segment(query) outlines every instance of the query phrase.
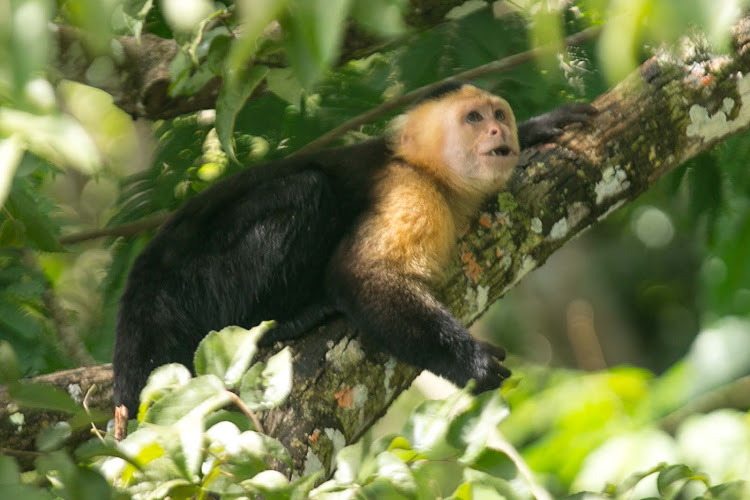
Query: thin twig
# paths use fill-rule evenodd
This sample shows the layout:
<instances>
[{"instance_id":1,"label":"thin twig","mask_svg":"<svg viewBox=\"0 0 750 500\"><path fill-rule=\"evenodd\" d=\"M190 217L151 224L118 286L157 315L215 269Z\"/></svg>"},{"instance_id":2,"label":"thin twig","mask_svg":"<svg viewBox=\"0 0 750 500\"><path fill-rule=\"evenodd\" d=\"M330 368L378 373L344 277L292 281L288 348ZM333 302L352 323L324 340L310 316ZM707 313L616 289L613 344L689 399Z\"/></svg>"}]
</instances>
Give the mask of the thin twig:
<instances>
[{"instance_id":1,"label":"thin twig","mask_svg":"<svg viewBox=\"0 0 750 500\"><path fill-rule=\"evenodd\" d=\"M463 81L475 79L491 74L506 71L536 59L554 49L554 45L539 47L492 62L458 74L446 79L424 86L390 100L379 106L369 111L349 120L299 149L295 154L302 154L317 151L350 130L354 129L383 116L392 111L415 101L446 83L453 81ZM564 39L564 46L580 45L597 38L601 31L601 27L590 27Z\"/></svg>"},{"instance_id":2,"label":"thin twig","mask_svg":"<svg viewBox=\"0 0 750 500\"><path fill-rule=\"evenodd\" d=\"M161 214L134 222L117 226L95 230L76 233L59 238L59 243L63 245L68 245L82 242L94 239L111 236L129 236L137 234L143 231L156 228L166 221L170 214Z\"/></svg>"},{"instance_id":3,"label":"thin twig","mask_svg":"<svg viewBox=\"0 0 750 500\"><path fill-rule=\"evenodd\" d=\"M96 392L97 388L96 384L92 384L87 391L82 402L83 407L87 414L91 417L91 413L88 402L91 395ZM103 444L105 441L104 437L96 426L93 420L91 423L92 431Z\"/></svg>"},{"instance_id":4,"label":"thin twig","mask_svg":"<svg viewBox=\"0 0 750 500\"><path fill-rule=\"evenodd\" d=\"M0 447L0 453L10 456L25 457L37 457L43 454L40 452L29 451L19 450L9 449L11 448Z\"/></svg>"},{"instance_id":5,"label":"thin twig","mask_svg":"<svg viewBox=\"0 0 750 500\"><path fill-rule=\"evenodd\" d=\"M232 401L244 414L250 418L256 428L256 431L265 434L265 432L261 423L257 416L242 400L238 395L231 391L227 391Z\"/></svg>"}]
</instances>

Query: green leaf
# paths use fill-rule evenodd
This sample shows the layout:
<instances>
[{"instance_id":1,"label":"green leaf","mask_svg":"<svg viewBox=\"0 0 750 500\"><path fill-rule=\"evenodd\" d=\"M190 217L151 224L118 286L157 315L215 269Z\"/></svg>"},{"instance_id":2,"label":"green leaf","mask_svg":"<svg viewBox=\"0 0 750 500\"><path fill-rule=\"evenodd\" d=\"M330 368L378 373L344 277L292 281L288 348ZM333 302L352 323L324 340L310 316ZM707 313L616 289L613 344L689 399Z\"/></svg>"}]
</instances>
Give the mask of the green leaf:
<instances>
[{"instance_id":1,"label":"green leaf","mask_svg":"<svg viewBox=\"0 0 750 500\"><path fill-rule=\"evenodd\" d=\"M337 483L342 485L353 484L356 480L360 469L362 465L363 458L361 450L356 446L347 446L339 451L336 457L336 469L334 477Z\"/></svg>"},{"instance_id":2,"label":"green leaf","mask_svg":"<svg viewBox=\"0 0 750 500\"><path fill-rule=\"evenodd\" d=\"M23 142L18 135L13 135L0 141L0 206L2 206L10 191L15 173L23 155L24 150L24 146Z\"/></svg>"},{"instance_id":3,"label":"green leaf","mask_svg":"<svg viewBox=\"0 0 750 500\"><path fill-rule=\"evenodd\" d=\"M459 449L463 449L464 453L460 460L465 463L473 463L487 447L487 442L491 434L497 430L499 423L507 417L510 412L507 404L500 395L500 391L491 391L475 397L469 409L451 422L448 437L451 444Z\"/></svg>"},{"instance_id":4,"label":"green leaf","mask_svg":"<svg viewBox=\"0 0 750 500\"><path fill-rule=\"evenodd\" d=\"M706 497L707 498L719 500L744 500L748 498L748 494L750 494L750 483L742 480L737 480L714 486L708 489Z\"/></svg>"},{"instance_id":5,"label":"green leaf","mask_svg":"<svg viewBox=\"0 0 750 500\"><path fill-rule=\"evenodd\" d=\"M74 414L81 408L68 394L53 386L30 382L17 382L8 385L9 394L11 398L15 402L21 407L42 409Z\"/></svg>"},{"instance_id":6,"label":"green leaf","mask_svg":"<svg viewBox=\"0 0 750 500\"><path fill-rule=\"evenodd\" d=\"M227 61L227 69L234 71L246 67L253 57L259 45L260 39L267 26L275 19L284 24L284 12L290 0L249 0L240 4L240 12L243 29L238 40L233 43Z\"/></svg>"},{"instance_id":7,"label":"green leaf","mask_svg":"<svg viewBox=\"0 0 750 500\"><path fill-rule=\"evenodd\" d=\"M33 500L54 500L55 498L48 492L41 489L28 485L21 484L17 485L0 485L0 498L6 499Z\"/></svg>"},{"instance_id":8,"label":"green leaf","mask_svg":"<svg viewBox=\"0 0 750 500\"><path fill-rule=\"evenodd\" d=\"M191 373L185 366L175 363L159 366L151 373L145 386L142 390L140 396L140 403L138 413L138 419L142 420L148 407L159 399L189 382L192 377Z\"/></svg>"},{"instance_id":9,"label":"green leaf","mask_svg":"<svg viewBox=\"0 0 750 500\"><path fill-rule=\"evenodd\" d=\"M4 221L0 227L0 248L7 248L11 247L18 248L22 248L26 241L26 232L24 224L20 220L8 218Z\"/></svg>"},{"instance_id":10,"label":"green leaf","mask_svg":"<svg viewBox=\"0 0 750 500\"><path fill-rule=\"evenodd\" d=\"M289 68L279 68L269 70L266 80L269 90L282 99L292 105L299 107L303 90L302 86L293 69Z\"/></svg>"},{"instance_id":11,"label":"green leaf","mask_svg":"<svg viewBox=\"0 0 750 500\"><path fill-rule=\"evenodd\" d=\"M400 493L412 497L416 494L417 486L413 473L406 463L395 455L389 452L383 452L378 455L376 460L377 464L377 475L387 479L396 489Z\"/></svg>"},{"instance_id":12,"label":"green leaf","mask_svg":"<svg viewBox=\"0 0 750 500\"><path fill-rule=\"evenodd\" d=\"M231 389L238 384L247 370L257 349L257 341L275 324L271 322L265 322L249 330L236 326L229 326L218 332L212 331L202 340L196 351L194 361L195 370L198 375L213 374L223 380L227 387Z\"/></svg>"},{"instance_id":13,"label":"green leaf","mask_svg":"<svg viewBox=\"0 0 750 500\"><path fill-rule=\"evenodd\" d=\"M403 430L404 437L408 440L414 450L423 453L428 458L437 459L455 455L457 450L447 441L451 418L456 412L456 407L462 398L466 397L465 392L458 392L445 401L426 401L420 404L411 414Z\"/></svg>"},{"instance_id":14,"label":"green leaf","mask_svg":"<svg viewBox=\"0 0 750 500\"><path fill-rule=\"evenodd\" d=\"M691 478L693 474L692 470L687 466L683 464L669 465L659 473L657 477L657 486L658 490L662 495L666 493L669 486L678 481Z\"/></svg>"},{"instance_id":15,"label":"green leaf","mask_svg":"<svg viewBox=\"0 0 750 500\"><path fill-rule=\"evenodd\" d=\"M36 459L35 463L39 472L44 475L56 478L57 483L62 490L62 497L68 500L84 500L112 498L113 492L110 486L98 472L91 469L79 467L62 451L57 451L49 454L43 455Z\"/></svg>"},{"instance_id":16,"label":"green leaf","mask_svg":"<svg viewBox=\"0 0 750 500\"><path fill-rule=\"evenodd\" d=\"M286 476L275 470L267 470L259 473L252 478L241 482L242 486L251 488L261 494L265 499L272 500L285 500L289 498L291 491L291 487L289 481Z\"/></svg>"},{"instance_id":17,"label":"green leaf","mask_svg":"<svg viewBox=\"0 0 750 500\"><path fill-rule=\"evenodd\" d=\"M16 461L11 457L0 455L0 488L4 486L17 485L21 483L20 470Z\"/></svg>"},{"instance_id":18,"label":"green leaf","mask_svg":"<svg viewBox=\"0 0 750 500\"><path fill-rule=\"evenodd\" d=\"M8 384L17 381L21 375L19 363L14 351L10 343L4 340L0 340L0 384Z\"/></svg>"},{"instance_id":19,"label":"green leaf","mask_svg":"<svg viewBox=\"0 0 750 500\"><path fill-rule=\"evenodd\" d=\"M72 434L72 430L70 424L64 421L60 421L44 429L35 438L36 449L41 452L49 452L59 449Z\"/></svg>"},{"instance_id":20,"label":"green leaf","mask_svg":"<svg viewBox=\"0 0 750 500\"><path fill-rule=\"evenodd\" d=\"M404 33L406 27L402 15L403 9L406 5L406 2L399 0L355 0L352 7L351 17L358 23L376 34L385 37L391 37Z\"/></svg>"},{"instance_id":21,"label":"green leaf","mask_svg":"<svg viewBox=\"0 0 750 500\"><path fill-rule=\"evenodd\" d=\"M268 72L268 68L264 66L254 66L248 70L244 68L234 69L230 68L226 71L223 84L217 98L216 107L216 118L215 125L217 134L222 145L229 158L238 163L234 152L233 137L235 123L237 115L249 97Z\"/></svg>"},{"instance_id":22,"label":"green leaf","mask_svg":"<svg viewBox=\"0 0 750 500\"><path fill-rule=\"evenodd\" d=\"M146 412L143 421L161 425L173 425L184 418L190 418L194 415L205 415L226 405L231 401L230 397L222 381L214 375L209 374L197 377L156 401Z\"/></svg>"},{"instance_id":23,"label":"green leaf","mask_svg":"<svg viewBox=\"0 0 750 500\"><path fill-rule=\"evenodd\" d=\"M14 189L6 201L5 207L12 216L22 222L25 227L26 234L30 241L36 245L40 250L51 252L58 252L65 251L65 248L60 245L54 233L52 224L48 217L39 209L38 205L31 196L30 197L24 189Z\"/></svg>"},{"instance_id":24,"label":"green leaf","mask_svg":"<svg viewBox=\"0 0 750 500\"><path fill-rule=\"evenodd\" d=\"M302 0L294 3L293 15L290 19L289 34L287 41L287 52L290 62L303 86L307 89L311 89L334 60L338 54L346 23L346 17L349 10L350 0Z\"/></svg>"},{"instance_id":25,"label":"green leaf","mask_svg":"<svg viewBox=\"0 0 750 500\"><path fill-rule=\"evenodd\" d=\"M190 414L179 421L175 427L178 432L180 444L180 453L176 456L172 455L173 460L185 471L186 477L191 478L198 474L202 461L203 454L204 426L203 415L199 413L197 414Z\"/></svg>"},{"instance_id":26,"label":"green leaf","mask_svg":"<svg viewBox=\"0 0 750 500\"><path fill-rule=\"evenodd\" d=\"M288 346L270 358L267 364L257 363L244 374L240 387L240 398L254 411L267 410L278 406L285 401L291 390L292 384L292 369L291 352Z\"/></svg>"},{"instance_id":27,"label":"green leaf","mask_svg":"<svg viewBox=\"0 0 750 500\"><path fill-rule=\"evenodd\" d=\"M37 73L44 70L48 61L50 48L48 23L52 21L53 13L52 9L53 5L50 0L25 0L23 1L12 1L3 14L11 16L11 22L7 25L10 29L9 36L10 60L4 63L10 63L10 75L12 75L16 92L20 94L27 83L35 77Z\"/></svg>"},{"instance_id":28,"label":"green leaf","mask_svg":"<svg viewBox=\"0 0 750 500\"><path fill-rule=\"evenodd\" d=\"M6 108L0 108L0 135L16 135L23 140L27 149L37 155L62 167L73 167L88 175L95 173L99 168L101 162L97 148L93 140L82 126L74 119L67 115L38 115Z\"/></svg>"}]
</instances>

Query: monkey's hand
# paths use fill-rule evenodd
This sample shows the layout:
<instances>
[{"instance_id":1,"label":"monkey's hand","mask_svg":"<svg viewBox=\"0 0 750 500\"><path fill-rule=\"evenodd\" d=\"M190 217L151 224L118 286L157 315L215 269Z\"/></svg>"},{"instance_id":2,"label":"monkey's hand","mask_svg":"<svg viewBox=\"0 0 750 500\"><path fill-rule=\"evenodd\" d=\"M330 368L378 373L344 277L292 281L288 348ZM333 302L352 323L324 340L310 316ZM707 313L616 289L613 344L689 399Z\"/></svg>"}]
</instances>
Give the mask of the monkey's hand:
<instances>
[{"instance_id":1,"label":"monkey's hand","mask_svg":"<svg viewBox=\"0 0 750 500\"><path fill-rule=\"evenodd\" d=\"M532 118L524 122L518 126L518 133L521 150L539 144L549 142L554 138L562 133L562 129L567 125L575 123L581 123L586 124L590 123L591 117L598 113L598 110L588 103L578 103L562 106L552 111Z\"/></svg>"},{"instance_id":2,"label":"monkey's hand","mask_svg":"<svg viewBox=\"0 0 750 500\"><path fill-rule=\"evenodd\" d=\"M476 374L474 378L476 384L473 392L476 394L499 388L504 380L510 377L511 371L501 363L505 359L506 353L503 348L485 342L477 341L477 352L474 358L479 365L475 367Z\"/></svg>"}]
</instances>

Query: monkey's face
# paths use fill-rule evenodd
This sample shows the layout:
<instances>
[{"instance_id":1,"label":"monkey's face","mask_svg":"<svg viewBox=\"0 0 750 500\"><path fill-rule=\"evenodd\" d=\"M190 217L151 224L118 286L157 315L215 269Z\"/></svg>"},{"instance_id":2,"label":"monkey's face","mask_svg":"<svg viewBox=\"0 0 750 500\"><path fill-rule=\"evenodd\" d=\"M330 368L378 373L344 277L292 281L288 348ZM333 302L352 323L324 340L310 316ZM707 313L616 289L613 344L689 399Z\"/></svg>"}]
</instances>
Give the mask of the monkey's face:
<instances>
[{"instance_id":1,"label":"monkey's face","mask_svg":"<svg viewBox=\"0 0 750 500\"><path fill-rule=\"evenodd\" d=\"M473 87L466 87L448 102L442 119L444 148L443 152L446 165L463 179L493 188L505 183L518 162L520 150L514 114L505 100Z\"/></svg>"}]
</instances>

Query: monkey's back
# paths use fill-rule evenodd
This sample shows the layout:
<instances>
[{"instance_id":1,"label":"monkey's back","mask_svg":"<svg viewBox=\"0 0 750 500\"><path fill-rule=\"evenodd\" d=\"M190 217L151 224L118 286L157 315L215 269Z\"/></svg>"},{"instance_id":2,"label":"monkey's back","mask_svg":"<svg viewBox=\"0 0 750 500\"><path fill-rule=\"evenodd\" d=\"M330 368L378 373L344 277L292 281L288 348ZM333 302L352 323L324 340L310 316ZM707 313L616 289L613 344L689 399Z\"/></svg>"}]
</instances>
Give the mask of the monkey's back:
<instances>
[{"instance_id":1,"label":"monkey's back","mask_svg":"<svg viewBox=\"0 0 750 500\"><path fill-rule=\"evenodd\" d=\"M200 340L210 331L233 325L251 327L268 319L304 323L299 314L311 314L308 321L325 308L324 273L332 252L367 204L371 194L373 169L387 162L387 149L383 141L370 141L353 146L275 162L251 168L227 178L190 200L169 219L135 261L120 301L114 350L115 400L135 412L139 394L151 370L165 363L178 362L192 367L193 354ZM359 165L369 165L370 172L363 172Z\"/></svg>"}]
</instances>

